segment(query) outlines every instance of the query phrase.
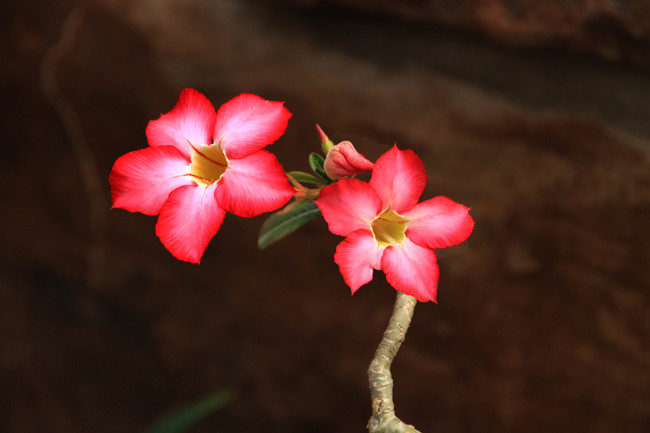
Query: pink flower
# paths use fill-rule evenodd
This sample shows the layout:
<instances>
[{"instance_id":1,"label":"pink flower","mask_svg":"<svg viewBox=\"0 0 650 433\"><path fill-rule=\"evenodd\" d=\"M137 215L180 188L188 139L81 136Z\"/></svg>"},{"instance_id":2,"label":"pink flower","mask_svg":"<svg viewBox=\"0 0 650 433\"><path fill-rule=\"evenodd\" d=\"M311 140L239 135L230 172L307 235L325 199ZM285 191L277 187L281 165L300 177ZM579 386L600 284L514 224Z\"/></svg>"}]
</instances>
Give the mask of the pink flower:
<instances>
[{"instance_id":1,"label":"pink flower","mask_svg":"<svg viewBox=\"0 0 650 433\"><path fill-rule=\"evenodd\" d=\"M464 241L472 232L474 222L469 213L469 208L442 196L418 203L426 184L426 172L422 162L412 150L401 151L395 146L376 161L369 184L357 179L342 179L321 189L320 197L315 201L322 213L332 233L347 237L337 246L335 258L344 279L353 293L373 278L373 269L383 270L389 283L396 289L423 302L436 300L439 272L434 249L456 245Z\"/></svg>"},{"instance_id":2,"label":"pink flower","mask_svg":"<svg viewBox=\"0 0 650 433\"><path fill-rule=\"evenodd\" d=\"M250 217L279 208L290 199L295 191L290 185L283 169L274 155L262 148L278 139L284 132L291 114L280 102L268 101L251 94L242 94L225 103L216 112L205 96L193 89L184 89L175 107L158 119L149 122L146 133L150 147L125 154L116 161L109 178L114 207L150 215L160 214L156 227L156 233L166 248L180 260L198 263L211 238L217 233L227 211L241 217Z\"/></svg>"},{"instance_id":3,"label":"pink flower","mask_svg":"<svg viewBox=\"0 0 650 433\"><path fill-rule=\"evenodd\" d=\"M358 153L350 141L344 141L334 146L328 151L324 164L324 170L330 179L335 180L354 175L370 171L373 169L374 164L359 153Z\"/></svg>"}]
</instances>

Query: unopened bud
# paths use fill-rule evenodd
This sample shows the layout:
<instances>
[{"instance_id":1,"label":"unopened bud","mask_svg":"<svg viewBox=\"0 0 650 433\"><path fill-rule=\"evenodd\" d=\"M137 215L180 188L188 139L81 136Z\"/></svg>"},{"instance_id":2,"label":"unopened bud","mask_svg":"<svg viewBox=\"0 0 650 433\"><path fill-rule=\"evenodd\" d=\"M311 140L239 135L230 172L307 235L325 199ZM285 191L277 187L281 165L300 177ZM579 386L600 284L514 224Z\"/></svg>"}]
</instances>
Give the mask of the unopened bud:
<instances>
[{"instance_id":1,"label":"unopened bud","mask_svg":"<svg viewBox=\"0 0 650 433\"><path fill-rule=\"evenodd\" d=\"M373 170L374 164L368 160L355 149L351 142L344 141L331 148L327 154L324 164L324 169L329 178L333 180L337 180L347 176L350 176Z\"/></svg>"}]
</instances>

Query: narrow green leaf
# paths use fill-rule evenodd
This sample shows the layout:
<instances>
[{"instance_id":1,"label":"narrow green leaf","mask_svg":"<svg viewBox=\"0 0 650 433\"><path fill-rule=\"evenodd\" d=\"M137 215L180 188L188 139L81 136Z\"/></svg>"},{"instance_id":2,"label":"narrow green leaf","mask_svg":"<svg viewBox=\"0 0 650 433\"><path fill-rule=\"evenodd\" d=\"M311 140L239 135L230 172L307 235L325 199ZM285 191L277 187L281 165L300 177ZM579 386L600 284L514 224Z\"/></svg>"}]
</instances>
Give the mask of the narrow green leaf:
<instances>
[{"instance_id":1,"label":"narrow green leaf","mask_svg":"<svg viewBox=\"0 0 650 433\"><path fill-rule=\"evenodd\" d=\"M312 201L299 204L292 203L288 206L294 206L287 211L287 208L271 215L262 226L258 240L258 248L263 249L286 236L320 215L320 211L316 205Z\"/></svg>"},{"instance_id":2,"label":"narrow green leaf","mask_svg":"<svg viewBox=\"0 0 650 433\"><path fill-rule=\"evenodd\" d=\"M288 174L301 184L308 183L322 186L328 184L324 180L311 174L299 171L292 171L288 173Z\"/></svg>"},{"instance_id":3,"label":"narrow green leaf","mask_svg":"<svg viewBox=\"0 0 650 433\"><path fill-rule=\"evenodd\" d=\"M309 157L309 163L311 168L316 175L320 177L329 182L331 182L324 169L324 157L317 153L311 153Z\"/></svg>"},{"instance_id":4,"label":"narrow green leaf","mask_svg":"<svg viewBox=\"0 0 650 433\"><path fill-rule=\"evenodd\" d=\"M186 406L163 417L150 428L145 433L180 433L188 431L192 427L215 411L221 408L233 398L228 391L219 391L199 401Z\"/></svg>"}]
</instances>

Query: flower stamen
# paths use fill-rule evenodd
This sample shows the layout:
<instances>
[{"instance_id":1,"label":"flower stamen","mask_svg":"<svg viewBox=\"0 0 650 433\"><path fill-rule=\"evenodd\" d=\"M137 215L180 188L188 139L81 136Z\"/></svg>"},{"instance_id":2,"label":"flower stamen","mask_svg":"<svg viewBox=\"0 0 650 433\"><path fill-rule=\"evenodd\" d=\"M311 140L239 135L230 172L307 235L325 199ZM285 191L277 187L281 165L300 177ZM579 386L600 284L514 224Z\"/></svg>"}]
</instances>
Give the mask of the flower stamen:
<instances>
[{"instance_id":1,"label":"flower stamen","mask_svg":"<svg viewBox=\"0 0 650 433\"><path fill-rule=\"evenodd\" d=\"M228 160L225 154L218 144L206 145L197 148L190 144L193 150L188 175L192 177L194 181L201 185L210 185L218 181L228 168Z\"/></svg>"},{"instance_id":2,"label":"flower stamen","mask_svg":"<svg viewBox=\"0 0 650 433\"><path fill-rule=\"evenodd\" d=\"M405 234L408 223L408 219L391 210L389 210L384 212L372 221L371 225L374 238L380 248L401 243L405 240L406 236Z\"/></svg>"}]
</instances>

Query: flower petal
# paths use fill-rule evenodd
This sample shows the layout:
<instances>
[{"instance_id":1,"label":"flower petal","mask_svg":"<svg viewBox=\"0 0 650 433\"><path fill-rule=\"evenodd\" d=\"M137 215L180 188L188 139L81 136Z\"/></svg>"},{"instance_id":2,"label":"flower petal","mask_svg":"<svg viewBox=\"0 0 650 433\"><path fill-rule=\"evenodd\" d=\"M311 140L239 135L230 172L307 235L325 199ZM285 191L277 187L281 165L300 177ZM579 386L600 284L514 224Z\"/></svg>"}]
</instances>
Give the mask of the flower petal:
<instances>
[{"instance_id":1,"label":"flower petal","mask_svg":"<svg viewBox=\"0 0 650 433\"><path fill-rule=\"evenodd\" d=\"M218 184L215 195L221 206L233 214L243 217L250 217L278 209L288 201L296 191L289 183L286 175L281 165L272 153L263 150L254 153L246 158L237 160L230 160L228 167Z\"/></svg>"},{"instance_id":2,"label":"flower petal","mask_svg":"<svg viewBox=\"0 0 650 433\"><path fill-rule=\"evenodd\" d=\"M191 150L188 141L195 147L212 144L212 135L216 117L215 111L212 105L204 95L194 89L186 88L181 92L178 102L170 112L163 114L157 119L149 122L146 131L148 141L151 146L174 146L186 155L190 156Z\"/></svg>"},{"instance_id":3,"label":"flower petal","mask_svg":"<svg viewBox=\"0 0 650 433\"><path fill-rule=\"evenodd\" d=\"M337 246L334 258L347 285L350 287L353 295L357 291L359 287L371 281L373 276L373 269L381 269L381 260L383 249L378 246L369 230L362 229L354 232L347 237Z\"/></svg>"},{"instance_id":4,"label":"flower petal","mask_svg":"<svg viewBox=\"0 0 650 433\"><path fill-rule=\"evenodd\" d=\"M194 263L199 263L201 257L212 237L218 232L225 215L225 210L219 206L214 196L215 184L208 186L183 186L173 191L161 210L156 227L156 233L166 248L178 259Z\"/></svg>"},{"instance_id":5,"label":"flower petal","mask_svg":"<svg viewBox=\"0 0 650 433\"><path fill-rule=\"evenodd\" d=\"M319 198L315 202L321 211L330 231L336 235L347 236L360 229L370 230L372 221L381 211L381 201L369 184L357 179L341 179L335 183L326 186L321 189Z\"/></svg>"},{"instance_id":6,"label":"flower petal","mask_svg":"<svg viewBox=\"0 0 650 433\"><path fill-rule=\"evenodd\" d=\"M115 163L109 177L112 199L114 208L120 208L133 212L139 212L149 215L154 215L159 213L170 192L182 186L194 183L189 177L184 175L187 171L189 160L173 146L160 146L147 148L127 153L119 158Z\"/></svg>"},{"instance_id":7,"label":"flower petal","mask_svg":"<svg viewBox=\"0 0 650 433\"><path fill-rule=\"evenodd\" d=\"M410 210L416 205L426 185L427 178L424 165L420 158L411 150L400 151L395 144L394 147L379 157L375 164L370 182L382 201L383 209L391 209L398 213Z\"/></svg>"},{"instance_id":8,"label":"flower petal","mask_svg":"<svg viewBox=\"0 0 650 433\"><path fill-rule=\"evenodd\" d=\"M439 196L418 204L410 211L403 214L410 221L406 233L407 237L418 245L429 248L443 248L459 244L468 238L474 228L474 222L469 213L469 208L443 196Z\"/></svg>"},{"instance_id":9,"label":"flower petal","mask_svg":"<svg viewBox=\"0 0 650 433\"><path fill-rule=\"evenodd\" d=\"M288 119L293 115L283 106L283 102L269 101L252 94L241 94L221 106L218 111L213 135L215 142L221 142L221 147L229 159L241 159L276 141L284 132L288 123Z\"/></svg>"},{"instance_id":10,"label":"flower petal","mask_svg":"<svg viewBox=\"0 0 650 433\"><path fill-rule=\"evenodd\" d=\"M419 301L424 302L431 301L435 302L436 298L439 274L439 270L435 254L432 250L418 246L406 239L403 244L386 247L382 257L381 264L387 280L396 290L415 297Z\"/></svg>"}]
</instances>

